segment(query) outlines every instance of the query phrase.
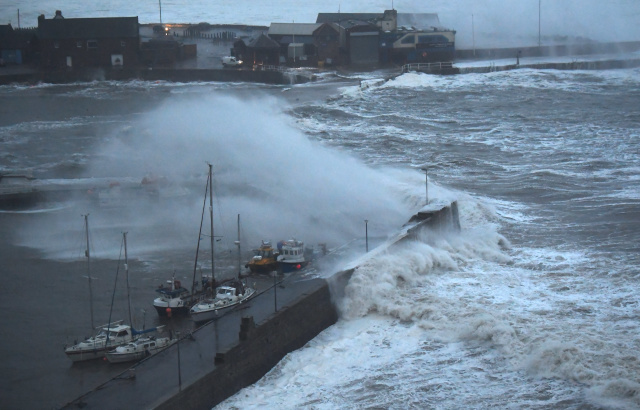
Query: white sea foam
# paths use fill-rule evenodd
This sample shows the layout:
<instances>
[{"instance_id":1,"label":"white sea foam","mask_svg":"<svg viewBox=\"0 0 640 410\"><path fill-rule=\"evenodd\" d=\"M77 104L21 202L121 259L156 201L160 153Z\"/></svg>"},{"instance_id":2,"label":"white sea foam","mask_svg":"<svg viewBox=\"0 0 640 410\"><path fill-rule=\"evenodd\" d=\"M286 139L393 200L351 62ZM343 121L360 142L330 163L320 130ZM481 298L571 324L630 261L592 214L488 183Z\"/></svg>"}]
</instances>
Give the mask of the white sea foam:
<instances>
[{"instance_id":1,"label":"white sea foam","mask_svg":"<svg viewBox=\"0 0 640 410\"><path fill-rule=\"evenodd\" d=\"M637 342L628 332L628 325L613 329L608 323L625 323L623 318L636 313L621 301L628 300L626 289L617 295L607 279L576 272L591 263L589 257L583 252L544 248L513 248L495 229L495 219L500 219L498 209L468 197L458 197L459 203L470 216L462 233L426 238L420 242L409 242L360 259L340 304L341 318L339 323L326 331L299 351L289 354L273 371L257 384L244 390L219 407L228 408L260 405L294 408L312 405L319 408L349 407L350 398L365 406L418 397L421 405L443 399L455 406L469 406L471 397L477 397L476 406L486 407L529 402L547 405L586 400L594 405L615 408L633 408L640 403L634 375L640 370L636 349ZM441 386L412 394L406 393L403 386L419 381L420 385ZM609 299L620 307L606 314L598 297L584 297L592 294ZM516 204L496 203L497 207L512 207L525 214L526 209ZM442 385L452 386L451 390L475 392L456 397ZM537 385L540 393L522 397L520 392L536 390ZM278 395L282 388L287 390L286 399ZM506 384L516 387L511 390L500 389ZM503 397L492 396L498 390ZM585 322L584 314L592 318Z\"/></svg>"},{"instance_id":2,"label":"white sea foam","mask_svg":"<svg viewBox=\"0 0 640 410\"><path fill-rule=\"evenodd\" d=\"M317 242L341 243L360 235L362 220L371 219L370 235L384 235L401 225L414 201L404 202L405 194L398 194L402 188L386 169L371 169L347 153L324 147L294 128L290 118L283 112L287 104L261 95L248 100L224 96L185 95L168 100L156 110L143 115L129 126L122 127L97 147L94 155L101 160L92 162L87 173L93 176L130 177L139 182L147 174L160 175L175 183L204 185L207 161L213 163L216 194L216 224L219 234L230 232L237 214L245 215L243 228L247 236L257 243L262 239L276 240L292 236L303 239L309 244ZM123 210L117 214L100 212L105 222L116 216L121 219L112 221L116 225L166 229L171 233L160 236L179 238L197 229L202 192L191 192L187 198L160 206L155 205L148 199L123 196L117 205ZM52 254L58 254L63 241L50 242L26 228L21 234L25 244L45 250L55 248ZM154 229L151 235L142 234L140 247L150 248L148 241L159 236ZM160 244L155 238L152 244L171 247L169 239ZM55 225L78 226L70 220Z\"/></svg>"},{"instance_id":3,"label":"white sea foam","mask_svg":"<svg viewBox=\"0 0 640 410\"><path fill-rule=\"evenodd\" d=\"M517 70L477 74L473 73L454 76L443 76L412 72L403 74L389 81L370 86L365 90L358 90L353 87L345 89L344 94L354 96L358 91L365 92L371 92L378 88L428 88L430 92L441 93L465 89L472 90L485 87L489 85L500 89L525 88L548 89L558 89L571 92L586 93L606 93L606 87L613 85L629 85L635 87L640 86L640 70L633 69L621 70L587 71L576 70L572 71L521 69ZM585 77L589 78L585 82Z\"/></svg>"}]
</instances>

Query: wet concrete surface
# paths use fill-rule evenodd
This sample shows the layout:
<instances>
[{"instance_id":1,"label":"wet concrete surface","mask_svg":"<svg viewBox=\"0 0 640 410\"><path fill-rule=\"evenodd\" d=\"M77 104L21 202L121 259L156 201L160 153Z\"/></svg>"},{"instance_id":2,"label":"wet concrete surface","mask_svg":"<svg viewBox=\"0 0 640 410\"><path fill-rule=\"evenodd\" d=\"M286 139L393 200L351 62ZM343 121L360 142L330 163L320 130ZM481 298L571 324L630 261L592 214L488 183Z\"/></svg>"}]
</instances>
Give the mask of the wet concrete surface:
<instances>
[{"instance_id":1,"label":"wet concrete surface","mask_svg":"<svg viewBox=\"0 0 640 410\"><path fill-rule=\"evenodd\" d=\"M278 309L282 309L309 293L315 291L325 283L323 279L301 280L294 275L286 278L280 278L275 293L271 278L260 277L255 279L260 283L259 287L271 284L270 288L263 289L261 293L242 306L214 321L206 323L190 334L182 334L180 343L172 346L164 351L137 364L108 382L97 387L84 396L68 404L65 408L75 408L79 406L86 409L141 408L151 408L159 404L211 371L215 368L214 361L217 352L222 352L238 342L241 318L252 316L257 326L275 313L275 300L277 300Z\"/></svg>"}]
</instances>

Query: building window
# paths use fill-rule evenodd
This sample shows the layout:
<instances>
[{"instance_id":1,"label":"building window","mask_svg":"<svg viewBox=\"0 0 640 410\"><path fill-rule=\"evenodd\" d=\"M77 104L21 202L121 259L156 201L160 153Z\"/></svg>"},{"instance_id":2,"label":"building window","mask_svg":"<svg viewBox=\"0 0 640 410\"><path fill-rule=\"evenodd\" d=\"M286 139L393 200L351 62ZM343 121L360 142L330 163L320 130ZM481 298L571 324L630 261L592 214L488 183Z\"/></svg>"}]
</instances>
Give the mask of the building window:
<instances>
[{"instance_id":1,"label":"building window","mask_svg":"<svg viewBox=\"0 0 640 410\"><path fill-rule=\"evenodd\" d=\"M405 37L401 40L402 45L403 44L414 44L415 42L415 36L413 35L409 35Z\"/></svg>"},{"instance_id":2,"label":"building window","mask_svg":"<svg viewBox=\"0 0 640 410\"><path fill-rule=\"evenodd\" d=\"M126 42L125 41L121 41L121 47L124 47L122 48L126 47Z\"/></svg>"},{"instance_id":3,"label":"building window","mask_svg":"<svg viewBox=\"0 0 640 410\"><path fill-rule=\"evenodd\" d=\"M87 43L87 48L90 49L97 49L98 47L98 42L95 40L88 40Z\"/></svg>"},{"instance_id":4,"label":"building window","mask_svg":"<svg viewBox=\"0 0 640 410\"><path fill-rule=\"evenodd\" d=\"M60 45L58 41L54 41L54 48L58 49L59 47L60 49Z\"/></svg>"},{"instance_id":5,"label":"building window","mask_svg":"<svg viewBox=\"0 0 640 410\"><path fill-rule=\"evenodd\" d=\"M418 43L422 44L439 43L447 43L448 39L444 36L440 35L420 35L422 36L418 36Z\"/></svg>"},{"instance_id":6,"label":"building window","mask_svg":"<svg viewBox=\"0 0 640 410\"><path fill-rule=\"evenodd\" d=\"M83 45L82 41L77 41L77 48L82 48L82 43Z\"/></svg>"}]
</instances>

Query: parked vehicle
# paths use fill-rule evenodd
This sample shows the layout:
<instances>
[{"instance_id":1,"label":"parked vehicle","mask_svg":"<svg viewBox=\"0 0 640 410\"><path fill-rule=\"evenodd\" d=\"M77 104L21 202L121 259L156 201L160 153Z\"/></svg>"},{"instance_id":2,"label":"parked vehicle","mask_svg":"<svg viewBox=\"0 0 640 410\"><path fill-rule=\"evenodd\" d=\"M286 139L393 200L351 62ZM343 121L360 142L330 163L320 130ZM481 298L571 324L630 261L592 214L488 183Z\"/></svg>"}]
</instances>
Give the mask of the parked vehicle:
<instances>
[{"instance_id":1,"label":"parked vehicle","mask_svg":"<svg viewBox=\"0 0 640 410\"><path fill-rule=\"evenodd\" d=\"M222 63L223 67L238 67L242 65L243 61L236 58L237 57L231 56L224 56L226 57L222 57Z\"/></svg>"}]
</instances>

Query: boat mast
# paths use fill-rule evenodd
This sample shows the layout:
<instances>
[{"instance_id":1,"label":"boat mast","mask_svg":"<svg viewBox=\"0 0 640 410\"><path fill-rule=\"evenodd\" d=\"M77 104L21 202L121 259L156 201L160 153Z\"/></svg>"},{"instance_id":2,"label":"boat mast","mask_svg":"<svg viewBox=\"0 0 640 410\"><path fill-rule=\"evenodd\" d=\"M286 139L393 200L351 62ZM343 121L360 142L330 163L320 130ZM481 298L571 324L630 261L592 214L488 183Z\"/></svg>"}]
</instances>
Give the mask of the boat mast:
<instances>
[{"instance_id":1,"label":"boat mast","mask_svg":"<svg viewBox=\"0 0 640 410\"><path fill-rule=\"evenodd\" d=\"M85 221L85 225L86 245L85 255L87 259L87 272L89 288L90 304L91 329L95 329L94 322L93 302L92 291L92 286L90 264L90 250L89 239L88 216L89 214L85 214L84 217Z\"/></svg>"},{"instance_id":2,"label":"boat mast","mask_svg":"<svg viewBox=\"0 0 640 410\"><path fill-rule=\"evenodd\" d=\"M238 214L237 219L237 234L238 240L237 238L238 256L238 279L240 279L241 275L241 252L240 231L240 214Z\"/></svg>"},{"instance_id":3,"label":"boat mast","mask_svg":"<svg viewBox=\"0 0 640 410\"><path fill-rule=\"evenodd\" d=\"M124 265L125 269L126 278L127 294L128 299L129 319L129 324L133 329L133 325L131 313L131 300L130 296L129 275L128 264L127 241L127 232L123 232L124 249L125 261Z\"/></svg>"},{"instance_id":4,"label":"boat mast","mask_svg":"<svg viewBox=\"0 0 640 410\"><path fill-rule=\"evenodd\" d=\"M191 300L193 300L195 296L196 288L196 279L197 267L199 252L200 243L202 235L202 230L204 218L205 210L207 199L207 194L209 179L205 185L205 193L203 202L203 206L201 216L201 221L200 225L195 257L194 266L193 279L192 283Z\"/></svg>"},{"instance_id":5,"label":"boat mast","mask_svg":"<svg viewBox=\"0 0 640 410\"><path fill-rule=\"evenodd\" d=\"M211 246L211 263L212 281L212 285L215 290L216 286L216 282L214 264L214 236L213 213L212 190L212 164L208 164L209 168L209 204L210 222L211 242L210 240Z\"/></svg>"}]
</instances>

